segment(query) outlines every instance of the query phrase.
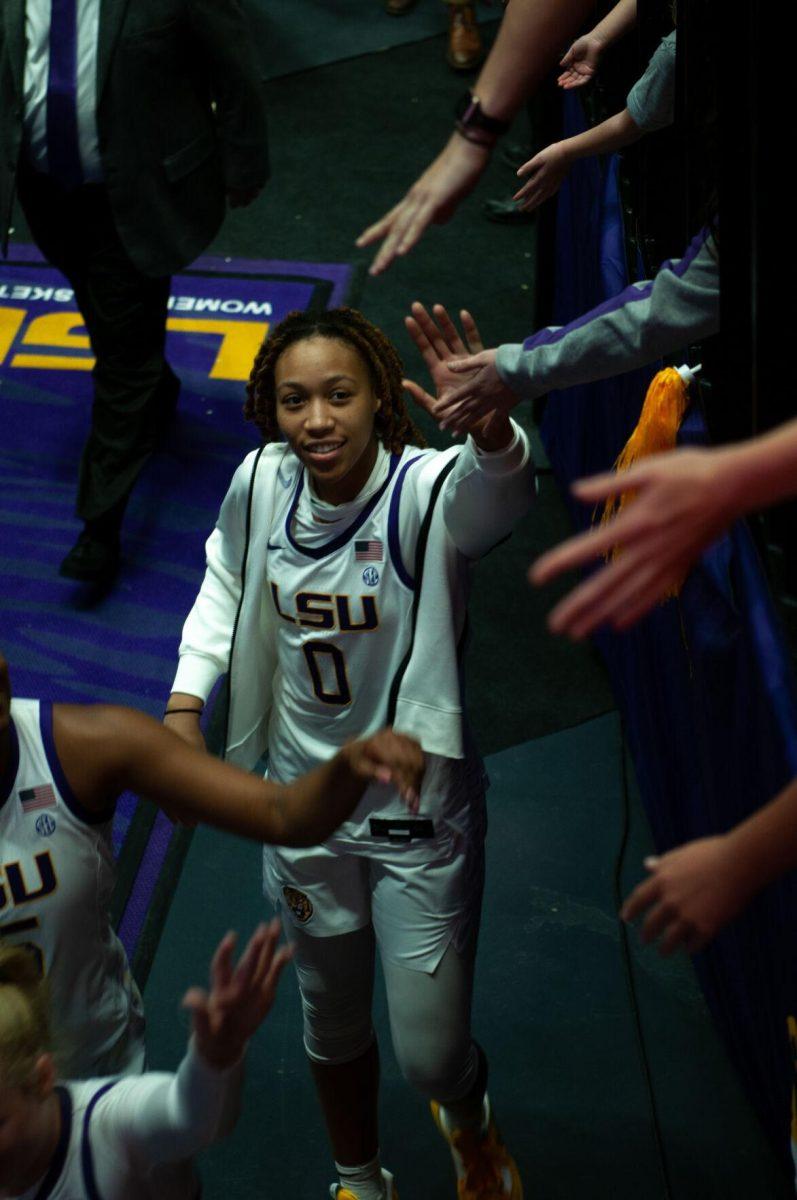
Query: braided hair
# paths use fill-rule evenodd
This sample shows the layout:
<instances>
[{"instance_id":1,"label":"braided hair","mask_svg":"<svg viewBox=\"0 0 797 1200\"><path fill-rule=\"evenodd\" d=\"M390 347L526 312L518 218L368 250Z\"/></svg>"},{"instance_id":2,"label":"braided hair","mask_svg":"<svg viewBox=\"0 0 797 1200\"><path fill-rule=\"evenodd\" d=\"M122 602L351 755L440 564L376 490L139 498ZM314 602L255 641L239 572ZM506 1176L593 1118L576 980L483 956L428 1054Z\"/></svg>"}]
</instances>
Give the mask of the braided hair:
<instances>
[{"instance_id":1,"label":"braided hair","mask_svg":"<svg viewBox=\"0 0 797 1200\"><path fill-rule=\"evenodd\" d=\"M426 441L407 413L402 388L403 367L399 355L386 335L354 308L343 307L318 313L293 311L273 329L257 354L247 386L244 416L255 423L266 443L279 441L281 437L276 414L275 369L277 361L285 349L296 342L319 336L345 343L357 351L367 366L373 390L381 402L374 419L375 434L388 451L399 454L406 445L426 446Z\"/></svg>"}]
</instances>

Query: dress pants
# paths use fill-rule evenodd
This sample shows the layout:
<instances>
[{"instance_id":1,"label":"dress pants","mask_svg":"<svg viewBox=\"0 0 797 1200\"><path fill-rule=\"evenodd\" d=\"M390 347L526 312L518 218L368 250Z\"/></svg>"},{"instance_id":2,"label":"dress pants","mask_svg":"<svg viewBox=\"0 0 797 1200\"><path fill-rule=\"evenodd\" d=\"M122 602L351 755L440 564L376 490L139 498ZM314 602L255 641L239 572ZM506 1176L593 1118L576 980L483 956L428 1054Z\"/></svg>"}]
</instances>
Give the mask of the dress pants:
<instances>
[{"instance_id":1,"label":"dress pants","mask_svg":"<svg viewBox=\"0 0 797 1200\"><path fill-rule=\"evenodd\" d=\"M105 186L88 183L68 192L45 175L23 168L19 180L19 198L34 238L45 257L65 275L74 291L96 360L93 372L94 396L90 431L81 459L76 512L84 521L118 525L132 487L175 408L180 384L164 358L165 326L171 277L145 277L129 259L116 230Z\"/></svg>"}]
</instances>

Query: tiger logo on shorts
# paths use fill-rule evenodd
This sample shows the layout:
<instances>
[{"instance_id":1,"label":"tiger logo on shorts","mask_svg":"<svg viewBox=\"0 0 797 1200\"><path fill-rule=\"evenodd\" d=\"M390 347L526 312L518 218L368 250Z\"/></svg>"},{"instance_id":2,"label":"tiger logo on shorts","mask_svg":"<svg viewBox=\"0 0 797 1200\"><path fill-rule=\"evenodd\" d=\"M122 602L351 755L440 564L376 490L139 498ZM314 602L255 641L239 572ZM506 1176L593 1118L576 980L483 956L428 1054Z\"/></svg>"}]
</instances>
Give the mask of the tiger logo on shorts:
<instances>
[{"instance_id":1,"label":"tiger logo on shorts","mask_svg":"<svg viewBox=\"0 0 797 1200\"><path fill-rule=\"evenodd\" d=\"M313 915L314 909L312 903L307 895L289 886L285 885L282 889L285 900L294 917L299 923L304 924L308 922Z\"/></svg>"}]
</instances>

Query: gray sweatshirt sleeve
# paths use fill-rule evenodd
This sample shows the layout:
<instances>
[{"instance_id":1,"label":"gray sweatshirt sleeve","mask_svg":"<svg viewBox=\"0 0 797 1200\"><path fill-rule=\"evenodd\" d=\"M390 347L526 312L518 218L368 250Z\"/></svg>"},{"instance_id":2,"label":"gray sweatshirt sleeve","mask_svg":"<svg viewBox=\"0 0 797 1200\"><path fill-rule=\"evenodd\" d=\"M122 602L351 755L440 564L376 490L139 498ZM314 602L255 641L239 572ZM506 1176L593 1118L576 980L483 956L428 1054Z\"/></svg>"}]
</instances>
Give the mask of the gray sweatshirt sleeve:
<instances>
[{"instance_id":1,"label":"gray sweatshirt sleeve","mask_svg":"<svg viewBox=\"0 0 797 1200\"><path fill-rule=\"evenodd\" d=\"M496 367L503 381L521 398L533 399L552 391L615 376L649 364L719 330L719 264L717 244L706 227L694 239L683 258L664 263L653 280L636 283L565 326L542 329L521 344L504 344L497 349Z\"/></svg>"},{"instance_id":2,"label":"gray sweatshirt sleeve","mask_svg":"<svg viewBox=\"0 0 797 1200\"><path fill-rule=\"evenodd\" d=\"M674 31L663 39L651 59L644 73L632 88L627 97L626 107L636 126L646 134L669 126L674 121L674 99L676 36Z\"/></svg>"}]
</instances>

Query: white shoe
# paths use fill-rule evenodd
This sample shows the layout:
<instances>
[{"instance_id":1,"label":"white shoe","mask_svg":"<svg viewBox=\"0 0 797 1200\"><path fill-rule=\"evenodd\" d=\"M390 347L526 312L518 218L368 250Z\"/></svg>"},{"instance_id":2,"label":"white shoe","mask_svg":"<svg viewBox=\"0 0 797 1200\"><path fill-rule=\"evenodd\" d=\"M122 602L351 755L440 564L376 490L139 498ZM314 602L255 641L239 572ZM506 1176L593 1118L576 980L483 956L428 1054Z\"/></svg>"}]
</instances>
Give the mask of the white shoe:
<instances>
[{"instance_id":1,"label":"white shoe","mask_svg":"<svg viewBox=\"0 0 797 1200\"><path fill-rule=\"evenodd\" d=\"M358 1200L357 1194L337 1183L330 1185L330 1196L331 1200ZM385 1183L386 1191L386 1200L399 1200L397 1191L394 1185L394 1180L392 1174L382 1167L382 1176Z\"/></svg>"}]
</instances>

